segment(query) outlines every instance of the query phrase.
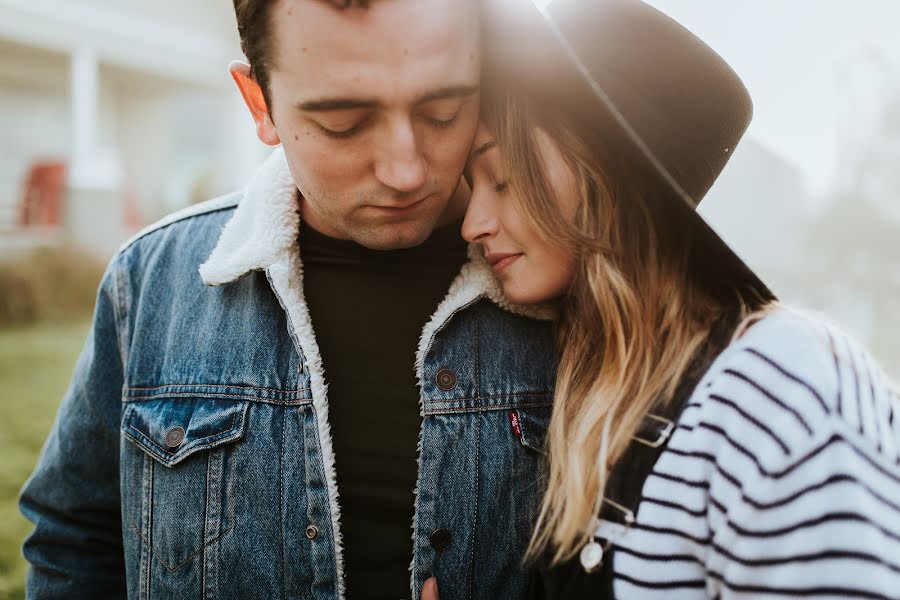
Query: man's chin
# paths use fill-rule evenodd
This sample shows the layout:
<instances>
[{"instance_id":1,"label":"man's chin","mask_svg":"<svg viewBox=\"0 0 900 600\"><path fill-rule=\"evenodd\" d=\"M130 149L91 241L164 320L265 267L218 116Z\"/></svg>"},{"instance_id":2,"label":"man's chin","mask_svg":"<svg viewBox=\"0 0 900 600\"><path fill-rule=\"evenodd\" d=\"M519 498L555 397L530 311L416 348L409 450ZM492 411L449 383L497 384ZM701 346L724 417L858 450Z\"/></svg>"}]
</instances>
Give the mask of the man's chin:
<instances>
[{"instance_id":1,"label":"man's chin","mask_svg":"<svg viewBox=\"0 0 900 600\"><path fill-rule=\"evenodd\" d=\"M431 235L435 228L438 218L434 217L426 219L421 218L413 221L406 221L371 224L359 227L352 237L358 244L373 250L392 250L412 248L425 242Z\"/></svg>"}]
</instances>

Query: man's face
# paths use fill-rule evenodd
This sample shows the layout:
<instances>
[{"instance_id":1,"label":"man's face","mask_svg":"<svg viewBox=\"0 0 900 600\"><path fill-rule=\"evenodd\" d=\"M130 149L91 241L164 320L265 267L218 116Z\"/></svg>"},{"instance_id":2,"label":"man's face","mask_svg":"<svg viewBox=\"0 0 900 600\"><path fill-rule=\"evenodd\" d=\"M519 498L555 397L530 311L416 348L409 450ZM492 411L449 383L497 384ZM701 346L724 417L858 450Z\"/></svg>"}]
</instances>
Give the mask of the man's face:
<instances>
[{"instance_id":1,"label":"man's face","mask_svg":"<svg viewBox=\"0 0 900 600\"><path fill-rule=\"evenodd\" d=\"M372 249L408 248L424 241L441 220L458 185L477 124L480 53L476 12L471 3L459 0L374 0L368 9L337 10L322 0L282 0L274 6L270 21L274 38L270 86L270 112L296 183L302 195L301 214L306 222L330 236L353 240Z\"/></svg>"}]
</instances>

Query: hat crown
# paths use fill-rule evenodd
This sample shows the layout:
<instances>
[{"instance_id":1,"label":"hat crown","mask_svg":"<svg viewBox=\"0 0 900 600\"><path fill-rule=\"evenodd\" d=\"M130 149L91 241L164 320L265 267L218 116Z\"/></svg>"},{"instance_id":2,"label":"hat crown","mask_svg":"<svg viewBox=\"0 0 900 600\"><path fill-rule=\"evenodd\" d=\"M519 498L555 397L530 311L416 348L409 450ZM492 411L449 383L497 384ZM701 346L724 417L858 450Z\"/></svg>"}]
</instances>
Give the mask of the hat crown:
<instances>
[{"instance_id":1,"label":"hat crown","mask_svg":"<svg viewBox=\"0 0 900 600\"><path fill-rule=\"evenodd\" d=\"M716 52L677 22L640 0L554 0L544 14L594 86L603 93L596 99L607 105L605 109L618 112L655 161L678 185L694 205L698 204L721 172L750 122L752 115L752 100L740 78Z\"/></svg>"}]
</instances>

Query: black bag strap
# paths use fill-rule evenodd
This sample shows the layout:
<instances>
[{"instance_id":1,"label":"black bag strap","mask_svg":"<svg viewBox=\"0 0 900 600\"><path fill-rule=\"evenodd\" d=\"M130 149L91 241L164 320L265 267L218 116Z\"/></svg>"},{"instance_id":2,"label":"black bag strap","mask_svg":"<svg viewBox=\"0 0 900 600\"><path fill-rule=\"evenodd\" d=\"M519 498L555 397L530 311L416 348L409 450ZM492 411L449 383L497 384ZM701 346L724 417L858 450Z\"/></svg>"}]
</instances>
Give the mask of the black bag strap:
<instances>
[{"instance_id":1,"label":"black bag strap","mask_svg":"<svg viewBox=\"0 0 900 600\"><path fill-rule=\"evenodd\" d=\"M728 314L718 320L711 330L706 341L695 355L670 400L659 403L654 412L646 415L643 422L626 451L611 471L605 490L605 498L609 500L604 502L600 515L601 519L628 525L636 513L641 500L641 493L645 482L675 431L676 424L696 387L717 356L727 347L737 324L736 315Z\"/></svg>"},{"instance_id":2,"label":"black bag strap","mask_svg":"<svg viewBox=\"0 0 900 600\"><path fill-rule=\"evenodd\" d=\"M642 489L654 466L667 446L676 428L676 424L698 384L717 356L727 347L738 324L738 315L730 313L720 318L712 328L706 341L695 355L669 402L660 402L652 414L647 414L632 442L612 470L605 489L605 499L599 516L602 520L628 527L633 523L642 497ZM604 548L602 561L597 571L587 573L577 556L563 564L549 568L549 552L542 564L532 566L527 599L540 600L563 598L582 598L613 599L613 578L614 546L612 540L594 538Z\"/></svg>"}]
</instances>

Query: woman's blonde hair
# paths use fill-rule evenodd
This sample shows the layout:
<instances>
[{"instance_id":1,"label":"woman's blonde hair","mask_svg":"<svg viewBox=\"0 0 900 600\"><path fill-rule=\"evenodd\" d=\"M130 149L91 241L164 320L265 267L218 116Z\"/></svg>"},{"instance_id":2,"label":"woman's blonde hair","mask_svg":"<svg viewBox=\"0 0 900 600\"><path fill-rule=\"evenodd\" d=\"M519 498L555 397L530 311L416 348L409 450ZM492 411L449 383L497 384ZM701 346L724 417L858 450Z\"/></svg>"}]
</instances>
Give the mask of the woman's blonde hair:
<instances>
[{"instance_id":1,"label":"woman's blonde hair","mask_svg":"<svg viewBox=\"0 0 900 600\"><path fill-rule=\"evenodd\" d=\"M559 361L553 411L548 436L549 471L546 491L528 552L529 559L550 551L554 563L571 558L590 537L590 526L600 511L610 470L627 448L645 416L670 398L716 321L727 313L740 322L765 306L763 298L737 286L712 285L692 269L692 238L665 206L665 193L633 158L586 136L601 135L562 117L546 118L509 93L484 114L501 150L508 180L523 214L542 238L565 246L577 259L574 279L568 292L561 300L561 315L558 327ZM563 218L551 191L534 134L538 126L556 143L576 178L581 196L574 224Z\"/></svg>"}]
</instances>

